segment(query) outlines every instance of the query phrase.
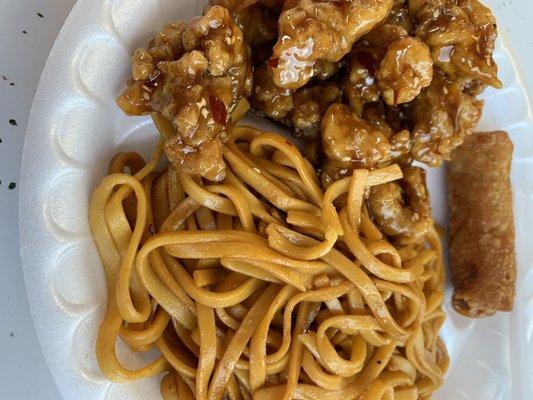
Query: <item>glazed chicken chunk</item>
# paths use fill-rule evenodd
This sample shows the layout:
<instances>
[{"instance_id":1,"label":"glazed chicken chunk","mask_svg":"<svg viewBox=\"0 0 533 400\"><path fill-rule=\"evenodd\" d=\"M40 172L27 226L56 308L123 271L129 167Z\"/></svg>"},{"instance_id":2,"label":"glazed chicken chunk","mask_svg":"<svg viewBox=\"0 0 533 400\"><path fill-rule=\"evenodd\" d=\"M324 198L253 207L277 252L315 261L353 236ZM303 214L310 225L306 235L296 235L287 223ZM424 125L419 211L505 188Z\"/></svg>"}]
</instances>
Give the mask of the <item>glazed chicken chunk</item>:
<instances>
[{"instance_id":1,"label":"glazed chicken chunk","mask_svg":"<svg viewBox=\"0 0 533 400\"><path fill-rule=\"evenodd\" d=\"M474 94L479 94L488 85L498 88L502 86L497 76L497 66L493 59L493 55L497 31L496 21L490 10L477 0L433 0L422 2L418 1L413 7L419 25L416 29L416 34L430 47L434 63L454 81L461 81L462 87Z\"/></svg>"},{"instance_id":2,"label":"glazed chicken chunk","mask_svg":"<svg viewBox=\"0 0 533 400\"><path fill-rule=\"evenodd\" d=\"M266 115L270 118L292 127L296 136L302 136L310 140L319 138L321 120L328 107L332 104L341 100L342 92L338 85L332 82L315 82L295 91L280 88L274 84L270 72L264 64L254 70L254 89L250 101L255 110Z\"/></svg>"},{"instance_id":3,"label":"glazed chicken chunk","mask_svg":"<svg viewBox=\"0 0 533 400\"><path fill-rule=\"evenodd\" d=\"M250 100L251 105L259 112L275 120L283 120L293 110L294 106L293 91L275 86L270 69L264 64L254 69L253 80L254 86Z\"/></svg>"},{"instance_id":4,"label":"glazed chicken chunk","mask_svg":"<svg viewBox=\"0 0 533 400\"><path fill-rule=\"evenodd\" d=\"M371 46L385 48L394 41L407 36L413 35L415 29L415 25L409 11L407 0L394 0L391 11L385 20L362 37L361 40L368 42Z\"/></svg>"},{"instance_id":5,"label":"glazed chicken chunk","mask_svg":"<svg viewBox=\"0 0 533 400\"><path fill-rule=\"evenodd\" d=\"M313 77L315 63L320 60L336 62L348 53L358 39L387 17L392 7L392 0L343 0L335 1L313 0L287 0L284 5L284 10L280 16L278 24L278 39L273 49L273 54L268 64L272 69L274 82L277 86L294 90L300 88Z\"/></svg>"},{"instance_id":6,"label":"glazed chicken chunk","mask_svg":"<svg viewBox=\"0 0 533 400\"><path fill-rule=\"evenodd\" d=\"M365 104L378 101L380 97L389 98L394 96L394 89L404 92L415 92L407 87L419 87L421 82L412 82L416 75L414 71L420 71L422 56L427 55L421 50L422 46L417 43L413 43L414 39L408 36L414 32L414 25L409 13L406 0L394 0L392 10L386 19L365 35L355 44L347 58L347 73L344 80L344 93L350 106L360 114ZM377 73L380 70L381 85L379 85ZM399 104L393 101L389 101L388 104ZM402 82L395 82L399 76ZM405 77L403 71L407 72Z\"/></svg>"},{"instance_id":7,"label":"glazed chicken chunk","mask_svg":"<svg viewBox=\"0 0 533 400\"><path fill-rule=\"evenodd\" d=\"M353 49L347 59L347 72L343 80L344 94L349 105L354 110L360 115L362 114L364 105L368 103L377 102L380 98L380 92L375 79L375 74L380 62L382 56L380 52L373 48L362 46Z\"/></svg>"},{"instance_id":8,"label":"glazed chicken chunk","mask_svg":"<svg viewBox=\"0 0 533 400\"><path fill-rule=\"evenodd\" d=\"M242 96L250 95L252 83L252 73L247 47L243 40L242 32L232 20L226 8L215 6L207 11L205 15L192 21L189 25L179 23L168 25L151 41L148 49L143 48L136 50L133 56L132 78L127 89L116 101L126 114L139 115L155 111L159 112L173 124L177 134L170 138L166 138L165 149L169 160L179 169L189 174L218 182L225 177L225 165L222 159L221 146L226 137L225 129L231 112Z\"/></svg>"},{"instance_id":9,"label":"glazed chicken chunk","mask_svg":"<svg viewBox=\"0 0 533 400\"><path fill-rule=\"evenodd\" d=\"M380 101L373 103L369 103L365 106L362 114L362 118L375 126L383 132L388 138L391 148L390 156L391 162L405 164L411 161L410 152L412 144L411 134L407 128L407 119L406 112L399 107L389 106Z\"/></svg>"},{"instance_id":10,"label":"glazed chicken chunk","mask_svg":"<svg viewBox=\"0 0 533 400\"><path fill-rule=\"evenodd\" d=\"M426 184L426 173L422 168L411 166L402 167L403 176L401 180L371 187L368 198L368 204L372 215L376 223L385 234L402 244L412 243L419 241L432 225L431 212L429 201L429 196Z\"/></svg>"},{"instance_id":11,"label":"glazed chicken chunk","mask_svg":"<svg viewBox=\"0 0 533 400\"><path fill-rule=\"evenodd\" d=\"M412 102L412 119L413 127L412 131L413 141L411 152L412 157L431 166L438 166L445 160L449 159L450 153L463 142L464 138L472 132L481 117L483 102L461 91L458 84L446 82L441 76L435 75L430 86L422 91L420 95Z\"/></svg>"},{"instance_id":12,"label":"glazed chicken chunk","mask_svg":"<svg viewBox=\"0 0 533 400\"><path fill-rule=\"evenodd\" d=\"M385 133L376 126L361 118L346 105L335 103L328 108L322 122L322 143L325 161L322 171L323 186L327 186L336 180L348 175L356 168L366 168L371 169L381 164L387 163L390 159L391 146Z\"/></svg>"},{"instance_id":13,"label":"glazed chicken chunk","mask_svg":"<svg viewBox=\"0 0 533 400\"><path fill-rule=\"evenodd\" d=\"M239 11L233 15L234 19L243 32L244 39L250 48L252 64L255 66L265 63L271 54L273 45L277 36L277 22L279 13L272 9L256 3Z\"/></svg>"},{"instance_id":14,"label":"glazed chicken chunk","mask_svg":"<svg viewBox=\"0 0 533 400\"><path fill-rule=\"evenodd\" d=\"M422 89L430 85L433 75L433 64L429 49L421 40L410 37L406 37L393 42L388 46L387 51L376 73L377 82L383 98L386 103L390 105L395 105L410 102L418 95Z\"/></svg>"},{"instance_id":15,"label":"glazed chicken chunk","mask_svg":"<svg viewBox=\"0 0 533 400\"><path fill-rule=\"evenodd\" d=\"M294 100L294 108L290 114L288 124L292 126L297 136L303 136L307 139L313 140L319 137L321 120L330 105L341 101L342 92L337 84L330 82L318 82L296 91L293 96Z\"/></svg>"}]
</instances>

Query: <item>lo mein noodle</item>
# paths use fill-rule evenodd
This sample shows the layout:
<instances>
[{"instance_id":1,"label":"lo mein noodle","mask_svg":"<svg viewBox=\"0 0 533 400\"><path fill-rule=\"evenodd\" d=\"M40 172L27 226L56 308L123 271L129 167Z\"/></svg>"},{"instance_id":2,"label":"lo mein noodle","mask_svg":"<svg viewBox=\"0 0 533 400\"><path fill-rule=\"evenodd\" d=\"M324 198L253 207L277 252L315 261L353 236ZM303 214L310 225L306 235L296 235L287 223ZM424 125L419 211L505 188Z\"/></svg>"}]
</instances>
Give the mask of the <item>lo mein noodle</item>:
<instances>
[{"instance_id":1,"label":"lo mein noodle","mask_svg":"<svg viewBox=\"0 0 533 400\"><path fill-rule=\"evenodd\" d=\"M90 225L106 272L108 292L107 310L97 338L96 353L101 370L109 379L119 382L164 374L160 389L164 400L275 399L376 400L429 398L442 382L448 363L447 353L438 335L445 317L442 310L444 273L440 240L435 228L430 229L422 242L400 246L390 243L371 218L365 199L368 188L402 178L401 169L396 165L374 170L355 170L352 176L336 181L323 192L316 171L290 140L282 136L247 126L233 126L230 132L232 140L224 145L223 154L228 168L224 182L214 184L186 174L172 166L156 171L164 148L161 140L148 163L135 153L118 153L110 163L109 173L93 193L90 208ZM130 370L118 358L114 347L119 337L135 351L143 352L156 347L161 356L139 369ZM153 117L163 138L173 134L171 125L156 113Z\"/></svg>"}]
</instances>

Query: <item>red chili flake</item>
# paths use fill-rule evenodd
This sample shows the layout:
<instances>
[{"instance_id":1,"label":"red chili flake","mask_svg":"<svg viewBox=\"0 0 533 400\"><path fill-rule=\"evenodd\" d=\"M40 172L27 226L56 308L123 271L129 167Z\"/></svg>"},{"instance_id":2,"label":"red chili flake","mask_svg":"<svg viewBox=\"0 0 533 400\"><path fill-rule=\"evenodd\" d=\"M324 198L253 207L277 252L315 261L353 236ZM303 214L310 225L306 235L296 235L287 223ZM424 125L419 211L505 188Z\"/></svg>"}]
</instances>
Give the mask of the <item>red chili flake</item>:
<instances>
[{"instance_id":1,"label":"red chili flake","mask_svg":"<svg viewBox=\"0 0 533 400\"><path fill-rule=\"evenodd\" d=\"M279 63L279 58L270 58L267 62L268 66L272 68L277 68Z\"/></svg>"},{"instance_id":2,"label":"red chili flake","mask_svg":"<svg viewBox=\"0 0 533 400\"><path fill-rule=\"evenodd\" d=\"M285 138L285 143L289 146L293 146L293 143L290 141L286 139Z\"/></svg>"},{"instance_id":3,"label":"red chili flake","mask_svg":"<svg viewBox=\"0 0 533 400\"><path fill-rule=\"evenodd\" d=\"M225 106L223 102L215 95L209 94L208 98L209 100L209 104L213 117L214 121L223 125L225 125L227 121L227 111Z\"/></svg>"},{"instance_id":4,"label":"red chili flake","mask_svg":"<svg viewBox=\"0 0 533 400\"><path fill-rule=\"evenodd\" d=\"M357 51L355 56L355 60L364 67L368 71L370 75L374 75L375 71L377 70L378 66L377 60L374 59L371 54L365 51Z\"/></svg>"}]
</instances>

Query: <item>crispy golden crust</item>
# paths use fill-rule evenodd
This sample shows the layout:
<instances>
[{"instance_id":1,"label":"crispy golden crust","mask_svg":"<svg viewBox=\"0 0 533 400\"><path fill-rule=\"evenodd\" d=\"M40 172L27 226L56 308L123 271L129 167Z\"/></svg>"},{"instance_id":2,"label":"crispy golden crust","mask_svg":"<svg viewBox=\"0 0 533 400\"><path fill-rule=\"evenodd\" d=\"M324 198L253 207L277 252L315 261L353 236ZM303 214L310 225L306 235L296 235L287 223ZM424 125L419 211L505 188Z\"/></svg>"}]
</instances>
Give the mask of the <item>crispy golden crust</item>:
<instances>
[{"instance_id":1,"label":"crispy golden crust","mask_svg":"<svg viewBox=\"0 0 533 400\"><path fill-rule=\"evenodd\" d=\"M452 153L452 159L448 166L448 181L450 216L450 244L452 279L455 290L452 301L455 309L462 314L472 317L481 317L491 315L498 311L511 311L514 301L516 273L512 200L512 191L509 179L513 146L505 131L474 134L467 137L464 143Z\"/></svg>"}]
</instances>

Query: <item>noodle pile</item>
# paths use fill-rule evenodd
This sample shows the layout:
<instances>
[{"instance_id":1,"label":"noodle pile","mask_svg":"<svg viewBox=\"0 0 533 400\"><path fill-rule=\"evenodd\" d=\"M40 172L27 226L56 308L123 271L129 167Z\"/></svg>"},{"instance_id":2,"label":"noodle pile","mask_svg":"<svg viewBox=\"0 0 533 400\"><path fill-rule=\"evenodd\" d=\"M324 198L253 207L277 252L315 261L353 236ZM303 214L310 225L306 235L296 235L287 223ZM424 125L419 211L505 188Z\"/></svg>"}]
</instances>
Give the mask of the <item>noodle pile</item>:
<instances>
[{"instance_id":1,"label":"noodle pile","mask_svg":"<svg viewBox=\"0 0 533 400\"><path fill-rule=\"evenodd\" d=\"M399 247L389 243L370 218L365 202L367 188L402 178L401 168L395 165L372 171L360 170L322 190L315 170L290 141L279 135L246 126L236 126L230 129L232 140L222 148L227 168L225 181L215 184L189 176L170 166L162 172L155 171L163 150L162 140L147 165L137 153L120 153L111 160L109 173L94 192L90 207L90 225L106 272L109 304L98 335L96 351L100 368L109 379L119 382L166 373L160 385L164 400L209 399L314 399L329 400L352 399L428 399L441 384L448 364L447 353L438 335L445 317L442 309L444 276L440 240L433 228L422 243ZM136 352L157 348L162 355L137 371L125 368L116 356L115 346L118 336ZM157 114L153 117L162 136L172 135L172 126Z\"/></svg>"}]
</instances>

